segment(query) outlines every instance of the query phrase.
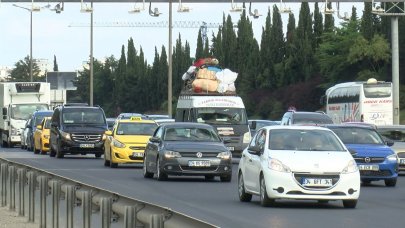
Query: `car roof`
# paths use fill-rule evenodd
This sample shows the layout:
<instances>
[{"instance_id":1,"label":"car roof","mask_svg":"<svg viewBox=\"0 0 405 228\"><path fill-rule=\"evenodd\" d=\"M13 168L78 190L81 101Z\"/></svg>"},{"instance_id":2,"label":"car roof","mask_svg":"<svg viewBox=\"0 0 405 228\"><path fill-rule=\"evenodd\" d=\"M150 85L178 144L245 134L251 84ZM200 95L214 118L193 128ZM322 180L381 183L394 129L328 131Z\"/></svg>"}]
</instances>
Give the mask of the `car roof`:
<instances>
[{"instance_id":1,"label":"car roof","mask_svg":"<svg viewBox=\"0 0 405 228\"><path fill-rule=\"evenodd\" d=\"M155 121L146 119L135 120L127 119L118 119L117 122L120 123L155 123Z\"/></svg>"},{"instance_id":2,"label":"car roof","mask_svg":"<svg viewBox=\"0 0 405 228\"><path fill-rule=\"evenodd\" d=\"M370 129L375 130L375 128L374 127L370 125L354 124L326 124L321 126L329 128L331 129L334 128L359 128Z\"/></svg>"},{"instance_id":3,"label":"car roof","mask_svg":"<svg viewBox=\"0 0 405 228\"><path fill-rule=\"evenodd\" d=\"M265 129L271 130L278 129L283 129L308 130L323 130L330 131L330 129L328 129L322 126L312 125L269 125L271 126L266 126L261 129Z\"/></svg>"}]
</instances>

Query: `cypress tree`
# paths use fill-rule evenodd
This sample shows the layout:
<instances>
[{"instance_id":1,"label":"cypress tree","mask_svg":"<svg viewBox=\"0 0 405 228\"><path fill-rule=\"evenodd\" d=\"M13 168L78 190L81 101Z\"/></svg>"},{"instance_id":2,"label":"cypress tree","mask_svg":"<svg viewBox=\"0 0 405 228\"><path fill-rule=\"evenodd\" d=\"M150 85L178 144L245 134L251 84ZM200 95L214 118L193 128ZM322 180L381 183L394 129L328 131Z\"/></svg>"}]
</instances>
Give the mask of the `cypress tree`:
<instances>
[{"instance_id":1,"label":"cypress tree","mask_svg":"<svg viewBox=\"0 0 405 228\"><path fill-rule=\"evenodd\" d=\"M204 57L204 47L201 31L201 29L199 29L197 40L197 44L195 58L196 60Z\"/></svg>"},{"instance_id":2,"label":"cypress tree","mask_svg":"<svg viewBox=\"0 0 405 228\"><path fill-rule=\"evenodd\" d=\"M368 39L366 40L370 40L372 39L374 34L373 23L373 17L371 12L372 8L371 2L364 2L364 11L363 13L361 22L360 31L364 38Z\"/></svg>"},{"instance_id":3,"label":"cypress tree","mask_svg":"<svg viewBox=\"0 0 405 228\"><path fill-rule=\"evenodd\" d=\"M53 71L56 72L58 71L58 66L56 58L56 55L54 55L54 62Z\"/></svg>"},{"instance_id":4,"label":"cypress tree","mask_svg":"<svg viewBox=\"0 0 405 228\"><path fill-rule=\"evenodd\" d=\"M321 12L319 11L318 2L315 3L314 16L314 41L313 45L314 47L318 47L320 42L321 42L321 36L323 32L323 18Z\"/></svg>"},{"instance_id":5,"label":"cypress tree","mask_svg":"<svg viewBox=\"0 0 405 228\"><path fill-rule=\"evenodd\" d=\"M327 14L325 15L324 30L326 32L331 32L333 31L335 26L334 23L334 19L333 14ZM329 9L332 9L332 5L331 2L328 2L328 5L327 5Z\"/></svg>"}]
</instances>

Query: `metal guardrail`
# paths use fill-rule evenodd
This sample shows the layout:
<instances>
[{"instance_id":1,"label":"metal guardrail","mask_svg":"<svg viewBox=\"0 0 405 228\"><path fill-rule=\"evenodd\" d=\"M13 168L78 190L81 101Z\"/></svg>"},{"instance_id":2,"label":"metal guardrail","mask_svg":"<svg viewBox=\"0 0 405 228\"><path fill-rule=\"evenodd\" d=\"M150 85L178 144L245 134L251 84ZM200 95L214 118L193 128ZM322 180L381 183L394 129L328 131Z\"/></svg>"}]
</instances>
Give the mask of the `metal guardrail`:
<instances>
[{"instance_id":1,"label":"metal guardrail","mask_svg":"<svg viewBox=\"0 0 405 228\"><path fill-rule=\"evenodd\" d=\"M8 204L9 210L15 211L17 207L19 216L26 216L26 211L28 211L28 221L33 223L36 216L39 217L39 226L41 228L51 227L56 228L60 227L73 228L77 220L82 219L82 228L88 228L92 227L92 216L97 213L100 220L100 227L105 228L110 228L112 223L120 221L123 227L128 228L148 227L153 228L179 228L184 227L203 228L218 227L213 225L172 210L170 208L166 208L124 196L70 179L26 165L0 158L0 192L1 206L5 208ZM74 213L74 209L81 206L82 212L80 218L74 217L79 213ZM65 201L64 217L60 212L61 205L61 201ZM38 207L35 203L39 203L39 215L34 211ZM51 210L46 209L50 201ZM26 195L28 195L28 203L26 204ZM16 207L16 195L18 199ZM62 221L66 224L61 226Z\"/></svg>"}]
</instances>

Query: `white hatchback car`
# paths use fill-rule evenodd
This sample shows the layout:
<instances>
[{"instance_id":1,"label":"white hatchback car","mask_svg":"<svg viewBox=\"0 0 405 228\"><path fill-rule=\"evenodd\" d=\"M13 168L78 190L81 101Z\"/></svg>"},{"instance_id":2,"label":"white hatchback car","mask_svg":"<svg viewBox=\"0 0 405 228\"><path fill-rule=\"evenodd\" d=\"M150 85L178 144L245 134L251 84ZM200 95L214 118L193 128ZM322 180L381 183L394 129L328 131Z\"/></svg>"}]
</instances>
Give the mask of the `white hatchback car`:
<instances>
[{"instance_id":1,"label":"white hatchback car","mask_svg":"<svg viewBox=\"0 0 405 228\"><path fill-rule=\"evenodd\" d=\"M356 163L351 154L337 136L329 129L313 126L267 126L259 130L248 146L243 152L238 166L238 191L240 200L246 202L251 201L253 195L259 195L261 206L271 206L276 199L298 199L317 200L322 203L332 200L342 200L345 208L355 208L360 194L360 175Z\"/></svg>"}]
</instances>

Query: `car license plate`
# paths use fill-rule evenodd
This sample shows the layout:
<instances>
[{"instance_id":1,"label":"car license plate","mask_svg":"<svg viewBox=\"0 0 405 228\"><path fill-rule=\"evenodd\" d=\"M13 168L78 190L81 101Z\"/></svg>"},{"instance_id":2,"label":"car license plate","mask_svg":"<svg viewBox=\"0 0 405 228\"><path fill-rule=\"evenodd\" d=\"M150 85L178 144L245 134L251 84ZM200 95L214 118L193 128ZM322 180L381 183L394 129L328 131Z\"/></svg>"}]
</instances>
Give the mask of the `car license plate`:
<instances>
[{"instance_id":1,"label":"car license plate","mask_svg":"<svg viewBox=\"0 0 405 228\"><path fill-rule=\"evenodd\" d=\"M194 167L209 167L210 165L210 161L188 161L188 165Z\"/></svg>"},{"instance_id":2,"label":"car license plate","mask_svg":"<svg viewBox=\"0 0 405 228\"><path fill-rule=\"evenodd\" d=\"M80 148L94 148L94 144L80 144Z\"/></svg>"},{"instance_id":3,"label":"car license plate","mask_svg":"<svg viewBox=\"0 0 405 228\"><path fill-rule=\"evenodd\" d=\"M400 159L399 164L405 164L405 159Z\"/></svg>"},{"instance_id":4,"label":"car license plate","mask_svg":"<svg viewBox=\"0 0 405 228\"><path fill-rule=\"evenodd\" d=\"M332 186L332 179L328 179L310 178L303 178L302 183L303 186L314 187L328 187Z\"/></svg>"},{"instance_id":5,"label":"car license plate","mask_svg":"<svg viewBox=\"0 0 405 228\"><path fill-rule=\"evenodd\" d=\"M133 152L132 156L135 157L143 157L144 155L144 153L138 152Z\"/></svg>"},{"instance_id":6,"label":"car license plate","mask_svg":"<svg viewBox=\"0 0 405 228\"><path fill-rule=\"evenodd\" d=\"M226 148L230 151L234 151L234 147L228 147Z\"/></svg>"},{"instance_id":7,"label":"car license plate","mask_svg":"<svg viewBox=\"0 0 405 228\"><path fill-rule=\"evenodd\" d=\"M377 165L358 165L359 170L366 170L377 171L379 170L379 166Z\"/></svg>"}]
</instances>

